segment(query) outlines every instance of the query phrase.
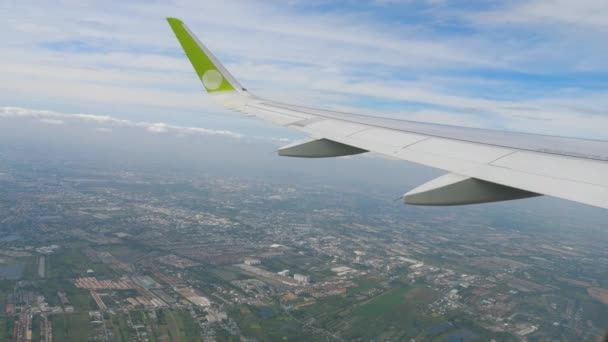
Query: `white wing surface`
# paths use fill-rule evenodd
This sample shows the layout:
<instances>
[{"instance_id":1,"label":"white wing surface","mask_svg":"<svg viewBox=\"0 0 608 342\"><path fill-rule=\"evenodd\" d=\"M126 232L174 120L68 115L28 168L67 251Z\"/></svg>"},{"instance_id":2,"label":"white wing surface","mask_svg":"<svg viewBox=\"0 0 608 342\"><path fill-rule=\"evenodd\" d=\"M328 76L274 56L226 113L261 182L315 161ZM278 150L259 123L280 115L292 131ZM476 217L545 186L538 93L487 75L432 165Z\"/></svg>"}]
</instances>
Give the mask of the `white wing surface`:
<instances>
[{"instance_id":1,"label":"white wing surface","mask_svg":"<svg viewBox=\"0 0 608 342\"><path fill-rule=\"evenodd\" d=\"M459 205L517 199L542 195L552 196L603 208L608 208L608 141L593 140L480 129L417 122L346 113L281 103L260 98L250 93L237 82L210 52L179 19L167 18L170 25L208 93L226 108L305 132L310 136L310 140L280 148L279 154L285 156L315 158L351 155L370 151L448 171L445 175L424 184L403 195L404 203L420 205Z\"/></svg>"}]
</instances>

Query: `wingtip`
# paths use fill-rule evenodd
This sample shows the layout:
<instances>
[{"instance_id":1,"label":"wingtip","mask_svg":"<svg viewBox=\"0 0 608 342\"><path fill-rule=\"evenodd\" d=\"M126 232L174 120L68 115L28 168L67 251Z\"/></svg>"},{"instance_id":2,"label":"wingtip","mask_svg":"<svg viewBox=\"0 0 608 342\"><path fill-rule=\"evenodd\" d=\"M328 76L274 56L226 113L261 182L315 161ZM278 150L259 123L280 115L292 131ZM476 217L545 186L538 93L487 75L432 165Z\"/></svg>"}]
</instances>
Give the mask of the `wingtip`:
<instances>
[{"instance_id":1,"label":"wingtip","mask_svg":"<svg viewBox=\"0 0 608 342\"><path fill-rule=\"evenodd\" d=\"M180 19L173 17L167 17L166 20L171 24L181 24L183 23Z\"/></svg>"}]
</instances>

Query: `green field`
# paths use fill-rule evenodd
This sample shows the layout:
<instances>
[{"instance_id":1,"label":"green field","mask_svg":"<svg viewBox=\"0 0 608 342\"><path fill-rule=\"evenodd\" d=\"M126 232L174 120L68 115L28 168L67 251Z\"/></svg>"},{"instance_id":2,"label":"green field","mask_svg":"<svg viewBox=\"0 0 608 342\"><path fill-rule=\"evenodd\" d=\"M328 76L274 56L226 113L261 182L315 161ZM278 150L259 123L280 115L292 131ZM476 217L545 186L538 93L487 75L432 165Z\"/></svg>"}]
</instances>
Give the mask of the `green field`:
<instances>
[{"instance_id":1,"label":"green field","mask_svg":"<svg viewBox=\"0 0 608 342\"><path fill-rule=\"evenodd\" d=\"M112 337L113 335L112 341L128 341L134 338L135 334L134 329L129 328L127 324L127 315L114 315L110 317L106 321L106 328L111 329Z\"/></svg>"},{"instance_id":2,"label":"green field","mask_svg":"<svg viewBox=\"0 0 608 342\"><path fill-rule=\"evenodd\" d=\"M91 297L88 290L76 288L71 279L50 279L48 280L39 282L36 284L37 290L43 294L50 306L60 306L61 304L58 297L57 292L62 291L66 293L71 304L75 309L77 311L88 311L98 309L94 301Z\"/></svg>"},{"instance_id":3,"label":"green field","mask_svg":"<svg viewBox=\"0 0 608 342\"><path fill-rule=\"evenodd\" d=\"M311 332L304 328L302 324L283 312L281 308L272 306L272 307L243 306L232 311L230 315L236 319L242 332L247 336L251 336L256 338L261 341L313 341L315 339Z\"/></svg>"},{"instance_id":4,"label":"green field","mask_svg":"<svg viewBox=\"0 0 608 342\"><path fill-rule=\"evenodd\" d=\"M374 281L366 279L355 281L361 285L362 291L354 290L343 296L335 296L322 299L316 304L298 310L294 313L300 320L315 319L314 326L336 334L348 340L355 339L370 340L376 338L380 340L406 340L424 333L425 329L445 321L440 318L432 317L427 309L428 305L436 299L436 294L431 290L425 287L399 287L393 288L371 298L363 300L358 300L357 294L377 286Z\"/></svg>"},{"instance_id":5,"label":"green field","mask_svg":"<svg viewBox=\"0 0 608 342\"><path fill-rule=\"evenodd\" d=\"M224 281L229 282L234 280L245 279L249 278L250 277L244 274L243 274L241 270L235 267L231 266L224 266L224 267L216 269L215 268L212 272Z\"/></svg>"},{"instance_id":6,"label":"green field","mask_svg":"<svg viewBox=\"0 0 608 342\"><path fill-rule=\"evenodd\" d=\"M161 310L157 311L155 316L148 312L138 310L130 312L130 316L133 324L145 324L147 329L140 329L140 333L147 330L149 340L155 342L178 342L201 341L201 332L198 325L188 312ZM111 316L106 320L107 327L112 330L113 341L127 342L136 339L136 334L135 329L128 327L128 315L123 314Z\"/></svg>"},{"instance_id":7,"label":"green field","mask_svg":"<svg viewBox=\"0 0 608 342\"><path fill-rule=\"evenodd\" d=\"M357 286L358 287L349 288L348 293L351 294L355 294L365 292L370 290L374 288L378 288L380 286L379 281L373 279L365 278L359 278L354 280L354 281Z\"/></svg>"},{"instance_id":8,"label":"green field","mask_svg":"<svg viewBox=\"0 0 608 342\"><path fill-rule=\"evenodd\" d=\"M92 269L96 277L113 277L117 274L110 267L102 263L95 263L91 261L78 249L64 249L57 253L50 255L47 259L48 266L47 269L47 278L51 278L70 279L80 277L87 276L87 270Z\"/></svg>"},{"instance_id":9,"label":"green field","mask_svg":"<svg viewBox=\"0 0 608 342\"><path fill-rule=\"evenodd\" d=\"M33 280L40 279L38 275L38 261L39 257L37 256L31 256L33 257L21 258L20 257L20 261L25 261L25 267L24 272L22 278L23 279Z\"/></svg>"},{"instance_id":10,"label":"green field","mask_svg":"<svg viewBox=\"0 0 608 342\"><path fill-rule=\"evenodd\" d=\"M8 317L3 315L1 316L0 317L0 341L11 341L14 323L14 317Z\"/></svg>"},{"instance_id":11,"label":"green field","mask_svg":"<svg viewBox=\"0 0 608 342\"><path fill-rule=\"evenodd\" d=\"M53 341L87 341L91 336L91 329L89 321L89 315L86 313L80 313L57 315L53 315L49 317L53 328Z\"/></svg>"},{"instance_id":12,"label":"green field","mask_svg":"<svg viewBox=\"0 0 608 342\"><path fill-rule=\"evenodd\" d=\"M381 295L374 298L368 302L360 306L353 310L353 314L363 319L373 319L384 314L383 313L393 310L403 302L405 297L405 293L410 289L406 288L399 288L388 291Z\"/></svg>"}]
</instances>

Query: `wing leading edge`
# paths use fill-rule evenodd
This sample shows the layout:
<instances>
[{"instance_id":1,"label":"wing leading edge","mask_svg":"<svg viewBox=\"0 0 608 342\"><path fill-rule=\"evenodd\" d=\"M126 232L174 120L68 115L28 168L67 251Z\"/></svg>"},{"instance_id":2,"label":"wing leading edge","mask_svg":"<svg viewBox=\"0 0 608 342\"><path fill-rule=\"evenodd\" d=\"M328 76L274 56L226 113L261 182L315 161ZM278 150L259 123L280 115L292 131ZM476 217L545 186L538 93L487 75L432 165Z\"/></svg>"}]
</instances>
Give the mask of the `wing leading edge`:
<instances>
[{"instance_id":1,"label":"wing leading edge","mask_svg":"<svg viewBox=\"0 0 608 342\"><path fill-rule=\"evenodd\" d=\"M312 139L279 149L279 154L284 156L313 158L330 157L362 153L369 151L445 170L447 174L413 189L403 196L404 203L420 205L457 205L500 201L547 195L608 209L608 141L571 138L470 128L367 116L285 104L260 98L248 92L238 82L179 19L167 18L169 23L207 92L226 108L250 115L307 133Z\"/></svg>"}]
</instances>

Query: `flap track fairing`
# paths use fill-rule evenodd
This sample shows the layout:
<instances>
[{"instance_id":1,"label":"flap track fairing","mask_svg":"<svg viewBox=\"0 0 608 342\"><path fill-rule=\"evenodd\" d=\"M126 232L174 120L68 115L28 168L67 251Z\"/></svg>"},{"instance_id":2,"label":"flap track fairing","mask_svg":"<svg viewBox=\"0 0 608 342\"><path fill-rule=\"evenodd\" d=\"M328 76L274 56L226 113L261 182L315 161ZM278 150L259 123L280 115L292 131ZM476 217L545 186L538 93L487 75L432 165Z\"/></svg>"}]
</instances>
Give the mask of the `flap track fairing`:
<instances>
[{"instance_id":1,"label":"flap track fairing","mask_svg":"<svg viewBox=\"0 0 608 342\"><path fill-rule=\"evenodd\" d=\"M539 194L519 189L464 176L453 173L449 173L430 181L410 191L403 196L403 203L414 205L437 206L443 206L473 204L493 202L526 198L540 196Z\"/></svg>"},{"instance_id":2,"label":"flap track fairing","mask_svg":"<svg viewBox=\"0 0 608 342\"><path fill-rule=\"evenodd\" d=\"M282 147L278 150L278 154L281 156L307 158L320 158L344 156L353 155L363 153L369 151L323 138L322 139L311 140L303 142L299 142Z\"/></svg>"}]
</instances>

